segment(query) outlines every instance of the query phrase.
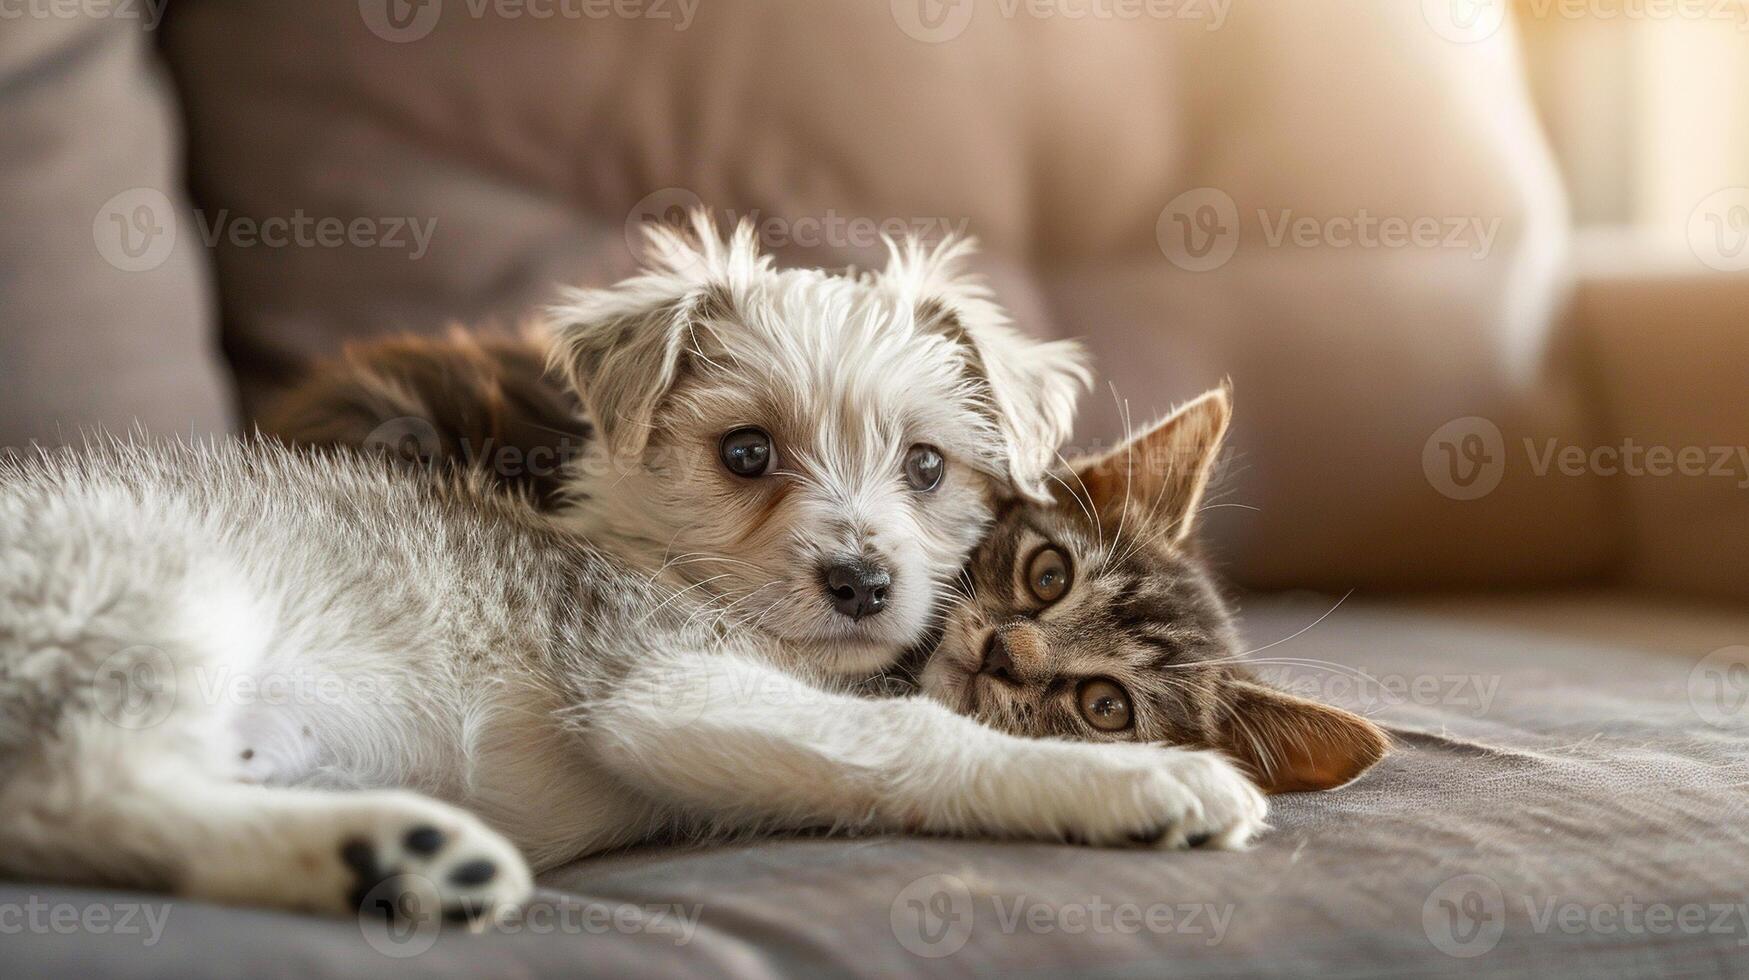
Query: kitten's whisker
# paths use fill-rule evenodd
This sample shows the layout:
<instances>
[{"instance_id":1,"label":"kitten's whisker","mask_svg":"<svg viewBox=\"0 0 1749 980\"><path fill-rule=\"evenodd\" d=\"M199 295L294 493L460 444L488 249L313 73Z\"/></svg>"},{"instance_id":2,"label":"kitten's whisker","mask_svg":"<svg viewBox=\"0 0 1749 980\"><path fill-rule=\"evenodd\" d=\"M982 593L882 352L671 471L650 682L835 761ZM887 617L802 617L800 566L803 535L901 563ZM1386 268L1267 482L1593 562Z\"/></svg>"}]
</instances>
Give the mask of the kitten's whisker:
<instances>
[{"instance_id":1,"label":"kitten's whisker","mask_svg":"<svg viewBox=\"0 0 1749 980\"><path fill-rule=\"evenodd\" d=\"M1080 508L1088 521L1098 527L1098 520L1090 507L1090 502L1084 500L1078 492L1059 476L1054 473L1049 473L1049 478L1065 488ZM1057 458L1064 463L1065 468L1069 465L1059 451ZM1076 475L1078 482L1080 477L1071 470L1071 475Z\"/></svg>"},{"instance_id":2,"label":"kitten's whisker","mask_svg":"<svg viewBox=\"0 0 1749 980\"><path fill-rule=\"evenodd\" d=\"M1320 624L1328 618L1356 591L1351 588L1332 607L1310 624L1290 635L1267 645L1247 650L1238 655L1242 657L1273 648L1294 639Z\"/></svg>"}]
</instances>

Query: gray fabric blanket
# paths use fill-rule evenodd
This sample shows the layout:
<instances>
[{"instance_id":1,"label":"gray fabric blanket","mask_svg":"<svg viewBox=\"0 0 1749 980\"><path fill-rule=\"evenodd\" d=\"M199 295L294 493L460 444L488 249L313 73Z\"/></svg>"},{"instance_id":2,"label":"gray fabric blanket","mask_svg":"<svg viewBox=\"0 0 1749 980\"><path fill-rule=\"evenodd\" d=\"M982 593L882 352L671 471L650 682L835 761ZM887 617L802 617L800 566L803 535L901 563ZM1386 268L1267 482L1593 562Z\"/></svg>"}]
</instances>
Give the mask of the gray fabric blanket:
<instances>
[{"instance_id":1,"label":"gray fabric blanket","mask_svg":"<svg viewBox=\"0 0 1749 980\"><path fill-rule=\"evenodd\" d=\"M1749 619L1726 619L1682 635L1619 600L1569 602L1558 616L1509 617L1459 604L1409 609L1348 603L1318 622L1330 603L1306 598L1252 604L1245 625L1257 659L1292 688L1361 710L1389 728L1396 751L1361 782L1335 793L1276 797L1272 831L1249 853L1148 853L947 839L788 839L691 850L653 848L579 862L547 875L540 902L514 934L390 933L357 924L22 883L0 883L0 974L7 976L203 976L890 975L898 973L1084 975L1725 975L1749 971L1749 670L1731 637L1749 636Z\"/></svg>"}]
</instances>

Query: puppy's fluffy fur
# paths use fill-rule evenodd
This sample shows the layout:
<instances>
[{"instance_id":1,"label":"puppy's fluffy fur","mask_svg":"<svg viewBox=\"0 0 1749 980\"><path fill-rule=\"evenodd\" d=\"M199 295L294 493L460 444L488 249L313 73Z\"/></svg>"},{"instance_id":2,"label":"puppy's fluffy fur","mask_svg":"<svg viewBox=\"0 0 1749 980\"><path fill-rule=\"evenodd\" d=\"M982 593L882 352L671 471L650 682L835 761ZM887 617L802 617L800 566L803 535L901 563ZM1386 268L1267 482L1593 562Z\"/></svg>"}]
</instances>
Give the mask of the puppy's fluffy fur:
<instances>
[{"instance_id":1,"label":"puppy's fluffy fur","mask_svg":"<svg viewBox=\"0 0 1749 980\"><path fill-rule=\"evenodd\" d=\"M984 530L999 492L1049 499L1041 478L1069 427L1086 372L1077 346L1033 341L1014 330L980 285L960 273L968 244L897 244L884 271L856 276L774 268L745 227L724 243L701 217L690 235L658 226L652 232L650 268L613 289L575 290L550 314L546 339L471 337L458 331L441 341L402 339L350 349L340 362L323 366L266 420L266 429L300 444L378 446L404 457L458 464L557 509L567 527L693 591L733 618L808 647L844 670L866 669L924 634L936 597ZM835 612L822 585L823 567L860 559L891 574L883 613L857 622ZM716 451L724 434L747 425L772 433L777 460L770 478L749 481L726 472ZM926 494L910 490L900 479L904 455L918 443L940 448L949 462L944 483ZM567 404L566 390L580 391L588 427ZM550 350L550 371L533 366L541 349Z\"/></svg>"},{"instance_id":2,"label":"puppy's fluffy fur","mask_svg":"<svg viewBox=\"0 0 1749 980\"><path fill-rule=\"evenodd\" d=\"M872 700L836 693L813 678L885 665L927 620L927 601L847 625L825 615L821 593L794 585L793 566L832 548L871 548L895 563L895 587L921 590L959 564L971 542L993 480L1037 492L1047 445L1065 426L1076 363L1063 349L1029 361L1025 343L940 276L950 250L902 249L888 273L856 280L770 270L743 233L730 243L658 234L655 271L618 289L576 295L558 329L559 360L599 428L603 471L579 489L565 528L474 479L409 479L381 460L232 443L203 450L106 446L0 462L0 871L62 880L155 887L199 898L339 913L404 909L412 897L448 915L487 915L528 896L530 868L672 832L720 833L811 826L1135 843L1240 845L1262 826L1263 798L1236 768L1213 753L1139 745L1071 743L1004 735L925 699ZM719 433L753 422L769 427L794 473L768 488L709 471ZM899 492L901 450L919 440L943 448L954 483L913 499ZM760 554L726 581L679 571L733 527ZM766 575L793 586L771 610L736 611Z\"/></svg>"}]
</instances>

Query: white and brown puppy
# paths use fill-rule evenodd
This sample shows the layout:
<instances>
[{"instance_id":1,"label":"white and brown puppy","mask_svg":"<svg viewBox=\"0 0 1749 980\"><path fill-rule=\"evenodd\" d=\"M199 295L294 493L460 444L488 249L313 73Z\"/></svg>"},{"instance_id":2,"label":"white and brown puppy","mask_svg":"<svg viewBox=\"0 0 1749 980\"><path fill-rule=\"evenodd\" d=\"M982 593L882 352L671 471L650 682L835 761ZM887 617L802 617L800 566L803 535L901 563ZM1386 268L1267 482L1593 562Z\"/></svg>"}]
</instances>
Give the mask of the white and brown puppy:
<instances>
[{"instance_id":1,"label":"white and brown puppy","mask_svg":"<svg viewBox=\"0 0 1749 980\"><path fill-rule=\"evenodd\" d=\"M562 521L606 549L655 570L713 604L723 615L812 650L811 658L832 673L872 669L924 635L941 590L983 534L998 492L1049 499L1041 479L1068 430L1087 371L1073 342L1040 343L1017 332L977 284L959 273L965 242L896 245L883 272L857 276L775 268L745 224L724 244L701 216L691 237L653 225L649 271L610 289L576 291L554 312L554 363L581 395L597 437L574 471Z\"/></svg>"},{"instance_id":2,"label":"white and brown puppy","mask_svg":"<svg viewBox=\"0 0 1749 980\"><path fill-rule=\"evenodd\" d=\"M965 834L1152 846L1240 846L1261 828L1266 805L1231 761L1205 750L1015 737L924 698L864 699L834 690L822 677L883 667L926 628L931 587L958 566L984 525L986 492L1005 482L1033 491L1066 421L1079 367L1063 346L1031 350L945 272L953 252L901 248L892 269L867 279L771 271L744 232L728 244L658 234L656 269L618 289L576 296L557 353L601 431L601 471L587 476L564 523L474 479L415 479L363 454L296 454L273 445L229 443L204 449L103 446L0 461L0 873L160 889L195 898L337 913L403 910L415 896L431 914L483 916L524 900L535 868L674 832L708 834L805 827ZM722 559L721 570L681 571L702 554Z\"/></svg>"},{"instance_id":3,"label":"white and brown puppy","mask_svg":"<svg viewBox=\"0 0 1749 980\"><path fill-rule=\"evenodd\" d=\"M293 444L382 449L417 462L461 470L530 499L597 544L655 572L728 618L809 648L828 670L862 671L922 637L943 590L989 522L994 497L1050 498L1040 481L1071 424L1076 397L1088 378L1080 351L1072 342L1036 342L1015 330L981 285L960 270L970 243L894 244L885 270L859 275L776 269L745 226L724 242L701 214L687 231L652 224L646 272L610 288L573 291L543 322L514 337L454 331L441 338L399 337L351 346L337 361L321 363L267 415L263 428Z\"/></svg>"}]
</instances>

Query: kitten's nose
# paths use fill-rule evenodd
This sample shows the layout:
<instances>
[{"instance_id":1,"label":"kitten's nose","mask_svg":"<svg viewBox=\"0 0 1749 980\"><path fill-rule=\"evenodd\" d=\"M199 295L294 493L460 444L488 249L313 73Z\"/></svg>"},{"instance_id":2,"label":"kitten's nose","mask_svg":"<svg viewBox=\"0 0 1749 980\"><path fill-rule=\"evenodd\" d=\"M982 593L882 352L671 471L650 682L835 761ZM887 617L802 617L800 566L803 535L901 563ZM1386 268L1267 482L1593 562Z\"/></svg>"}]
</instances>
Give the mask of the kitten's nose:
<instances>
[{"instance_id":1,"label":"kitten's nose","mask_svg":"<svg viewBox=\"0 0 1749 980\"><path fill-rule=\"evenodd\" d=\"M1016 675L1013 658L1008 644L1000 631L992 633L985 646L979 672L1012 685L1019 685L1020 681Z\"/></svg>"},{"instance_id":2,"label":"kitten's nose","mask_svg":"<svg viewBox=\"0 0 1749 980\"><path fill-rule=\"evenodd\" d=\"M823 570L823 582L834 607L840 613L857 621L880 612L884 607L891 582L889 573L864 558L840 559Z\"/></svg>"}]
</instances>

